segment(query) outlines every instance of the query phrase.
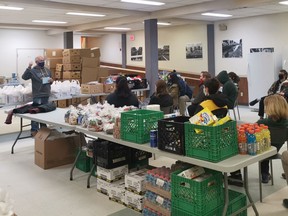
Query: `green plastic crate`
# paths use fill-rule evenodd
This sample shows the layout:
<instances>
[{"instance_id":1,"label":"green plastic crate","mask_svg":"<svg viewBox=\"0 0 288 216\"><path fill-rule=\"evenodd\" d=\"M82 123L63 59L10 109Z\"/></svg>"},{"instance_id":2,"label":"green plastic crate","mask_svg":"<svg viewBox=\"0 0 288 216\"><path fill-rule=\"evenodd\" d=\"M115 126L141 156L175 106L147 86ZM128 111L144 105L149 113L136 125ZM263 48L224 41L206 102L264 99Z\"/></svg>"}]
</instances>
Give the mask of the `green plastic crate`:
<instances>
[{"instance_id":1,"label":"green plastic crate","mask_svg":"<svg viewBox=\"0 0 288 216\"><path fill-rule=\"evenodd\" d=\"M84 150L82 150L78 159L77 158L76 167L77 168L82 171L85 172L90 172L91 166L92 168L93 161L94 160L86 155L86 151Z\"/></svg>"},{"instance_id":2,"label":"green plastic crate","mask_svg":"<svg viewBox=\"0 0 288 216\"><path fill-rule=\"evenodd\" d=\"M146 143L150 141L150 131L154 129L157 129L158 125L158 120L163 119L164 115L162 111L144 110L135 110L131 111L123 112L121 114L121 139L128 141L134 142L140 144Z\"/></svg>"},{"instance_id":3,"label":"green plastic crate","mask_svg":"<svg viewBox=\"0 0 288 216\"><path fill-rule=\"evenodd\" d=\"M193 214L195 213L188 212L182 209L180 209L172 205L172 214L170 215L175 216L219 216L223 214L219 214L219 209L216 209L206 214L199 215Z\"/></svg>"},{"instance_id":4,"label":"green plastic crate","mask_svg":"<svg viewBox=\"0 0 288 216\"><path fill-rule=\"evenodd\" d=\"M185 148L186 156L200 159L212 162L218 162L238 154L238 145L237 134L236 121L230 121L222 125L216 126L207 126L191 124L188 122L185 123Z\"/></svg>"},{"instance_id":5,"label":"green plastic crate","mask_svg":"<svg viewBox=\"0 0 288 216\"><path fill-rule=\"evenodd\" d=\"M224 202L223 183L223 177L221 172L205 169L205 173L212 175L200 182L193 179L188 179L177 175L184 170L179 170L173 173L172 174L172 206L184 211L192 215L202 216L212 212L222 206Z\"/></svg>"},{"instance_id":6,"label":"green plastic crate","mask_svg":"<svg viewBox=\"0 0 288 216\"><path fill-rule=\"evenodd\" d=\"M246 195L242 193L236 191L230 190L229 191L229 203L226 216L230 215L243 207L244 207L248 204L247 203ZM247 216L247 209L243 211L240 213L236 215L238 216ZM222 212L224 207L223 207L219 209L221 209L221 214Z\"/></svg>"}]
</instances>

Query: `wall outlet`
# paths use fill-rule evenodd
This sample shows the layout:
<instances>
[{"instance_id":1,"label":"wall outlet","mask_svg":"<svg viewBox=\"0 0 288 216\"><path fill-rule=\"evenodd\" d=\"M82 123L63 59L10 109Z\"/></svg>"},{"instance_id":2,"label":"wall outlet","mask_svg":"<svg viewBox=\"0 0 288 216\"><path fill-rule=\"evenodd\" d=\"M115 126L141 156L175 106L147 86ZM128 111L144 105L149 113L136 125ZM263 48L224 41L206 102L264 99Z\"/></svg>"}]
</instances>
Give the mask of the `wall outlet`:
<instances>
[{"instance_id":1,"label":"wall outlet","mask_svg":"<svg viewBox=\"0 0 288 216\"><path fill-rule=\"evenodd\" d=\"M243 97L243 92L240 92L240 96Z\"/></svg>"}]
</instances>

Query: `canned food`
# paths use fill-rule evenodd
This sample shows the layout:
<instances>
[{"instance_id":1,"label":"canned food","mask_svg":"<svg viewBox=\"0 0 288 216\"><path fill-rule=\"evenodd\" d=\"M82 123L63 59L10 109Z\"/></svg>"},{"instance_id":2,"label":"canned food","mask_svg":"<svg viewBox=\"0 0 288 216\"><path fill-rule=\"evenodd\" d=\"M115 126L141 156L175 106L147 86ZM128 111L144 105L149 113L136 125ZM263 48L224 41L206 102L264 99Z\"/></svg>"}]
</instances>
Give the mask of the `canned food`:
<instances>
[{"instance_id":1,"label":"canned food","mask_svg":"<svg viewBox=\"0 0 288 216\"><path fill-rule=\"evenodd\" d=\"M151 130L150 133L150 147L157 147L157 142L158 136L157 135L158 131L156 130Z\"/></svg>"}]
</instances>

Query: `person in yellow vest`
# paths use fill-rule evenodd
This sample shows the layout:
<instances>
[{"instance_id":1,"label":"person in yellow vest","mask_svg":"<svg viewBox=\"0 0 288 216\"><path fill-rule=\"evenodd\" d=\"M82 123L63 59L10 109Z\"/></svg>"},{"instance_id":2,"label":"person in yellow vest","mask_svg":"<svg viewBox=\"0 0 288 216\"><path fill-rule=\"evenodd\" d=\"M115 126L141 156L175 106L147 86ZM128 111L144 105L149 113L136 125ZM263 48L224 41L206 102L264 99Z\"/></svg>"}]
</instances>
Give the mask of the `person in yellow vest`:
<instances>
[{"instance_id":1,"label":"person in yellow vest","mask_svg":"<svg viewBox=\"0 0 288 216\"><path fill-rule=\"evenodd\" d=\"M218 78L210 78L212 79L208 79L204 82L204 86L203 90L205 95L205 97L204 101L200 103L196 109L196 113L197 113L202 110L202 109L207 108L218 118L222 118L226 116L228 111L228 105L227 107L228 101L227 96L222 93L218 91L220 87L220 82L216 79Z\"/></svg>"}]
</instances>

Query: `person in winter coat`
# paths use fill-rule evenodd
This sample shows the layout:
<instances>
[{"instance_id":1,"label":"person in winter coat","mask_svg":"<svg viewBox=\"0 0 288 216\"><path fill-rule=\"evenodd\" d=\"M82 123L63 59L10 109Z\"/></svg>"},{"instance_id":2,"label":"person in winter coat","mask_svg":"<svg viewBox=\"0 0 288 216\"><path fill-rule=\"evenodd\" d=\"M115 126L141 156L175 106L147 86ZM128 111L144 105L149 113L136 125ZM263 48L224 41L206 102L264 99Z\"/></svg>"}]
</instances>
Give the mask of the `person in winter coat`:
<instances>
[{"instance_id":1,"label":"person in winter coat","mask_svg":"<svg viewBox=\"0 0 288 216\"><path fill-rule=\"evenodd\" d=\"M44 56L37 56L35 59L36 67L35 65L32 69L33 62L30 62L27 69L25 71L22 76L22 80L27 80L31 79L32 84L32 88L33 104L36 105L41 105L46 104L49 102L49 98L51 91L51 85L53 82L51 71L47 68L45 66ZM31 121L31 135L34 137L39 129L39 123L34 121ZM44 127L47 125L40 123L40 127Z\"/></svg>"},{"instance_id":2,"label":"person in winter coat","mask_svg":"<svg viewBox=\"0 0 288 216\"><path fill-rule=\"evenodd\" d=\"M109 94L106 99L109 104L114 104L115 107L131 106L139 107L139 102L137 96L133 93L131 91L128 85L127 78L124 76L119 76L116 80L116 88L114 92Z\"/></svg>"},{"instance_id":3,"label":"person in winter coat","mask_svg":"<svg viewBox=\"0 0 288 216\"><path fill-rule=\"evenodd\" d=\"M207 79L204 83L204 89L205 97L204 101L199 104L197 108L195 113L199 113L202 109L207 108L218 118L222 118L226 116L228 111L228 105L227 107L228 101L227 96L218 91L220 86L220 85L219 81L215 78L211 78L213 79Z\"/></svg>"},{"instance_id":4,"label":"person in winter coat","mask_svg":"<svg viewBox=\"0 0 288 216\"><path fill-rule=\"evenodd\" d=\"M233 82L229 77L227 71L223 70L216 77L223 86L222 93L227 96L228 102L228 109L233 109L234 107L235 101L237 100L238 94L238 90L234 83Z\"/></svg>"},{"instance_id":5,"label":"person in winter coat","mask_svg":"<svg viewBox=\"0 0 288 216\"><path fill-rule=\"evenodd\" d=\"M190 106L188 106L188 110L189 116L191 116L195 115L195 111L198 105L205 99L204 88L204 83L206 80L211 78L211 77L210 73L206 71L202 71L200 74L200 78L199 89L198 93L193 100Z\"/></svg>"},{"instance_id":6,"label":"person in winter coat","mask_svg":"<svg viewBox=\"0 0 288 216\"><path fill-rule=\"evenodd\" d=\"M166 82L163 80L158 80L156 83L156 92L151 96L149 104L158 104L160 105L160 109L164 112L164 114L172 113L170 112L173 111L173 99L171 95L169 95ZM167 112L167 113L163 110L166 110L166 108L169 108ZM170 109L172 110L169 110Z\"/></svg>"},{"instance_id":7,"label":"person in winter coat","mask_svg":"<svg viewBox=\"0 0 288 216\"><path fill-rule=\"evenodd\" d=\"M173 106L176 107L174 108L179 107L179 109L180 115L184 116L185 114L186 106L186 102L190 100L192 98L192 94L193 94L192 90L187 84L178 74L174 69L169 75L168 85L168 89L169 93L173 98Z\"/></svg>"}]
</instances>

